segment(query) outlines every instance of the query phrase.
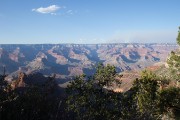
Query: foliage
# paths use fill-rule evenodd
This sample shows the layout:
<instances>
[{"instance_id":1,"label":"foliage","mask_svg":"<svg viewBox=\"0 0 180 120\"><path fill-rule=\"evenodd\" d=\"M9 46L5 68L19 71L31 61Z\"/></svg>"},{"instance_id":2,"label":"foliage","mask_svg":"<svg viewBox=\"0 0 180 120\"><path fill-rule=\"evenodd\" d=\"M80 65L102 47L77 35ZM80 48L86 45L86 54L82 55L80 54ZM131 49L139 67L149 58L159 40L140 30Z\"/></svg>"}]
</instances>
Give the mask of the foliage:
<instances>
[{"instance_id":1,"label":"foliage","mask_svg":"<svg viewBox=\"0 0 180 120\"><path fill-rule=\"evenodd\" d=\"M167 63L170 68L171 72L172 75L173 73L173 79L178 80L180 79L180 71L179 73L180 69L180 52L178 49L176 52L172 51L168 59L167 58ZM179 28L177 40L177 44L180 45L180 26Z\"/></svg>"},{"instance_id":2,"label":"foliage","mask_svg":"<svg viewBox=\"0 0 180 120\"><path fill-rule=\"evenodd\" d=\"M159 100L158 107L161 114L166 114L166 115L171 117L175 119L180 119L180 114L179 116L180 110L180 88L172 87L165 89L161 91L160 90L159 97L160 95Z\"/></svg>"},{"instance_id":3,"label":"foliage","mask_svg":"<svg viewBox=\"0 0 180 120\"><path fill-rule=\"evenodd\" d=\"M16 88L15 90L5 91L4 92L5 97L1 95L0 98L0 119L4 120L9 120L14 119L23 120L27 119L32 120L38 119L47 120L54 119L55 117L58 104L58 99L53 97L52 94L53 89L50 88L54 88L57 86L51 86L50 87L51 83L55 85L53 82L54 77L50 77L48 81L43 85L38 86L36 85L30 85L23 88Z\"/></svg>"},{"instance_id":4,"label":"foliage","mask_svg":"<svg viewBox=\"0 0 180 120\"><path fill-rule=\"evenodd\" d=\"M180 47L180 26L179 29L177 39L177 43Z\"/></svg>"},{"instance_id":5,"label":"foliage","mask_svg":"<svg viewBox=\"0 0 180 120\"><path fill-rule=\"evenodd\" d=\"M4 74L2 75L0 75L0 112L2 108L2 105L1 104L7 101L10 97L7 93L8 88L8 84L5 80L6 75Z\"/></svg>"},{"instance_id":6,"label":"foliage","mask_svg":"<svg viewBox=\"0 0 180 120\"><path fill-rule=\"evenodd\" d=\"M169 84L169 81L164 78L160 78L151 72L146 70L142 71L141 78L135 80L133 86L130 90L125 93L116 93L111 90L113 89L108 89L104 86L111 85L116 79L116 73L113 66L103 66L101 65L97 67L97 71L94 76L90 77L89 79L84 75L79 76L75 78L75 80L71 82L67 89L68 97L66 101L69 118L78 119L132 119L136 120L143 119L151 120L156 119L161 119L165 116L168 116L169 108L171 108L171 116L168 118L178 118L180 98L179 97L179 88L174 87L172 88L161 89L160 85L161 86Z\"/></svg>"},{"instance_id":7,"label":"foliage","mask_svg":"<svg viewBox=\"0 0 180 120\"><path fill-rule=\"evenodd\" d=\"M119 104L121 97L119 96L123 95L121 93L115 94L112 90L108 90L107 87L112 86L112 85L116 80L116 71L114 66L109 66L111 65L104 66L101 64L99 64L96 71L95 75L86 80L86 76L84 75L76 77L74 81L71 82L67 89L68 96L67 101L68 106L67 111L72 113L71 114L77 119L118 119L121 115L119 111L120 103Z\"/></svg>"},{"instance_id":8,"label":"foliage","mask_svg":"<svg viewBox=\"0 0 180 120\"><path fill-rule=\"evenodd\" d=\"M170 87L162 87L164 86L168 86L169 82L169 80L167 80L164 78L160 78L151 72L146 70L144 71L143 71L140 79L136 79L134 82L132 89L134 92L134 94L133 101L137 103L136 104L137 108L136 107L137 114L138 112L140 116L138 117L141 119L162 119L160 118L166 119L164 118L170 119L168 118L176 119L178 118L179 120L180 106L180 88L174 86Z\"/></svg>"},{"instance_id":9,"label":"foliage","mask_svg":"<svg viewBox=\"0 0 180 120\"><path fill-rule=\"evenodd\" d=\"M140 114L140 117L145 117L146 119L155 118L156 114L156 109L158 93L158 88L159 88L156 75L149 71L145 70L146 71L143 71L140 79L136 79L134 82L132 90L133 89L135 92L133 100L137 102L136 103L137 109L136 107L137 112L141 113Z\"/></svg>"},{"instance_id":10,"label":"foliage","mask_svg":"<svg viewBox=\"0 0 180 120\"><path fill-rule=\"evenodd\" d=\"M116 66L112 66L110 65L104 66L103 64L99 64L97 67L96 74L95 72L94 78L98 83L100 87L105 87L103 86L109 87L113 85L113 83L118 82L116 79L117 73L115 67Z\"/></svg>"},{"instance_id":11,"label":"foliage","mask_svg":"<svg viewBox=\"0 0 180 120\"><path fill-rule=\"evenodd\" d=\"M167 59L167 63L169 66L170 72L171 70L171 75L172 75L174 80L179 80L180 78L180 55L179 55L172 51L169 58Z\"/></svg>"},{"instance_id":12,"label":"foliage","mask_svg":"<svg viewBox=\"0 0 180 120\"><path fill-rule=\"evenodd\" d=\"M126 119L135 120L140 120L147 119L145 120L164 119L180 119L179 112L180 114L180 88L174 86L170 87L162 88L160 86L169 84L169 81L164 78L160 78L151 72L146 70L142 71L141 78L135 80L131 89L124 93L117 93L112 90L115 85L120 86L121 81L117 79L117 74L114 66L108 65L104 66L100 63L94 76L88 77L85 75L81 75L76 77L73 81L71 81L66 90L67 95L65 102L55 94L56 89L56 85L54 80L55 76L53 77L49 77L49 80L43 85L38 86L36 85L28 85L24 88L18 88L14 90L8 90L8 84L5 84L4 77L3 78L0 85L1 89L0 104L0 119L8 119L6 120L15 119L22 120L26 119L31 120L37 119L42 120L69 119L67 120L76 119L89 119L87 120L101 119L110 120L108 119L117 120L122 120Z\"/></svg>"},{"instance_id":13,"label":"foliage","mask_svg":"<svg viewBox=\"0 0 180 120\"><path fill-rule=\"evenodd\" d=\"M176 54L176 53L172 51L170 55L170 57L167 61L167 62L171 68L173 68L177 70L180 70L180 56Z\"/></svg>"}]
</instances>

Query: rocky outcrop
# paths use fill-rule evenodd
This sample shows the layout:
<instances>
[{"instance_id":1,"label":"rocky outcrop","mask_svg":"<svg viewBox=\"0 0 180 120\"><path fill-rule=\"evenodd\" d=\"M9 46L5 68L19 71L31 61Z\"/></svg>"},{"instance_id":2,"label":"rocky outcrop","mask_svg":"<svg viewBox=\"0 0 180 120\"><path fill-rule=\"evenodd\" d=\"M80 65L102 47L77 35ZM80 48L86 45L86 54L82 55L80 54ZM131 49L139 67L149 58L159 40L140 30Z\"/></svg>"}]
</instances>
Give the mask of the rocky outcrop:
<instances>
[{"instance_id":1,"label":"rocky outcrop","mask_svg":"<svg viewBox=\"0 0 180 120\"><path fill-rule=\"evenodd\" d=\"M26 86L25 81L24 81L26 78L27 77L25 73L21 73L21 71L18 76L18 79L14 81L11 83L11 87L13 90L17 88L21 88Z\"/></svg>"}]
</instances>

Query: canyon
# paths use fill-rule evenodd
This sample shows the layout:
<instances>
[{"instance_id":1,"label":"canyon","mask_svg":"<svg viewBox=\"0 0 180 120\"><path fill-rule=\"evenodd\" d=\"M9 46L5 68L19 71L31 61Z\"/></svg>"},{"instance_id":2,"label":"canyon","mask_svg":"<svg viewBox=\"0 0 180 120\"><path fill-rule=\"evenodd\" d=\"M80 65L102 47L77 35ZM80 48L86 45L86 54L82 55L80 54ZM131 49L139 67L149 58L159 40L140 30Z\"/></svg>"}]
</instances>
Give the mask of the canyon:
<instances>
[{"instance_id":1,"label":"canyon","mask_svg":"<svg viewBox=\"0 0 180 120\"><path fill-rule=\"evenodd\" d=\"M3 68L0 70L1 74L4 66L6 68L6 72L8 75L7 80L11 81L16 78L19 72L22 72L28 75L29 74L40 73L46 76L49 76L56 73L56 77L60 83L71 80L77 75L85 74L88 75L92 75L95 71L95 69L98 63L108 64L116 66L117 72L119 73L127 71L136 71L145 69L145 68L161 62L161 63L165 62L168 55L171 51L176 49L179 47L175 44L171 44L165 43L160 44L158 43L147 44L139 43L116 43L112 44L0 44L0 68Z\"/></svg>"}]
</instances>

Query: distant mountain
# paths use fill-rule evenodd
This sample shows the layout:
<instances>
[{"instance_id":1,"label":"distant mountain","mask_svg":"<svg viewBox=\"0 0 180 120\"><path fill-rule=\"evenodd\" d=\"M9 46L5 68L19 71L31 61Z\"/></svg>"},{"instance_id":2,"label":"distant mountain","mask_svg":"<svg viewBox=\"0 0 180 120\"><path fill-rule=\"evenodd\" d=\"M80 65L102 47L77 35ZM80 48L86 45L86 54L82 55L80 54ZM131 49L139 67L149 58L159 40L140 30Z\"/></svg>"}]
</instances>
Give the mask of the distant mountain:
<instances>
[{"instance_id":1,"label":"distant mountain","mask_svg":"<svg viewBox=\"0 0 180 120\"><path fill-rule=\"evenodd\" d=\"M50 75L55 73L57 78L66 80L76 75L84 73L90 76L94 72L96 64L100 62L105 64L109 64L117 66L117 71L120 72L132 70L140 70L159 62L164 62L171 51L176 49L179 47L175 44L144 44L132 43L134 44L126 43L120 43L118 44L32 44L28 45L24 44L9 45L0 45L0 68L2 68L5 64L8 75L9 73L10 75L9 79L12 79L13 77L17 77L17 72L21 71L27 74L33 73L35 72L39 72L45 75Z\"/></svg>"}]
</instances>

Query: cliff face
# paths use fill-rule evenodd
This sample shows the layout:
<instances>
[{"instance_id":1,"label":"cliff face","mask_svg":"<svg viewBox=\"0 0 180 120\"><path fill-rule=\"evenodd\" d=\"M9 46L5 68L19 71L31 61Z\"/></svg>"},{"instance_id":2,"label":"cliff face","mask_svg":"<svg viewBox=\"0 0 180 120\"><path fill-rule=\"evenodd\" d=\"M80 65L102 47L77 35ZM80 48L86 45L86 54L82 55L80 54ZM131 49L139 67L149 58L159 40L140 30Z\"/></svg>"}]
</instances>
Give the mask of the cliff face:
<instances>
[{"instance_id":1,"label":"cliff face","mask_svg":"<svg viewBox=\"0 0 180 120\"><path fill-rule=\"evenodd\" d=\"M177 49L179 47L175 44L127 44L91 44L59 44L25 45L0 45L0 68L5 64L8 73L12 73L11 76L14 76L13 72L19 72L21 71L27 74L35 72L39 72L49 76L53 73L57 74L58 78L67 79L68 77L78 75L84 73L88 74L92 74L96 64L100 62L107 64L116 65L118 72L133 70L142 69L155 63L162 62L166 61L166 59L170 51Z\"/></svg>"}]
</instances>

